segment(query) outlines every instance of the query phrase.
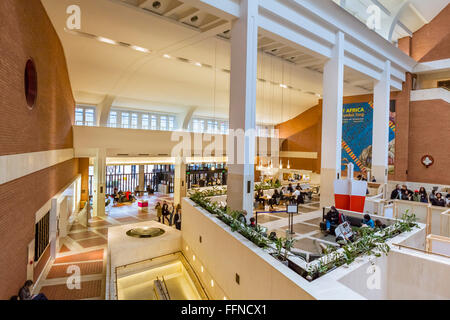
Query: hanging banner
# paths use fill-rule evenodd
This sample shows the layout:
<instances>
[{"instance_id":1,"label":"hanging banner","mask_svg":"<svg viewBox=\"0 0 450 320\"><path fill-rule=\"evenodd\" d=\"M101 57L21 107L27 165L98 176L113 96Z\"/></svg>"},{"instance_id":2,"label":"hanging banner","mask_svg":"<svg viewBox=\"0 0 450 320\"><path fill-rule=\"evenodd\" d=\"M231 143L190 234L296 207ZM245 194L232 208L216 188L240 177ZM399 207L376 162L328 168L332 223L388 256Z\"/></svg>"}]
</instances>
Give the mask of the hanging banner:
<instances>
[{"instance_id":1,"label":"hanging banner","mask_svg":"<svg viewBox=\"0 0 450 320\"><path fill-rule=\"evenodd\" d=\"M364 102L362 103L343 104L343 111L342 149L341 170L345 171L348 163L353 163L355 172L364 173L371 168L372 156L372 142L373 120L373 102ZM389 133L389 156L388 160L389 168L389 174L393 174L394 170L395 144L395 101L391 101L390 110Z\"/></svg>"}]
</instances>

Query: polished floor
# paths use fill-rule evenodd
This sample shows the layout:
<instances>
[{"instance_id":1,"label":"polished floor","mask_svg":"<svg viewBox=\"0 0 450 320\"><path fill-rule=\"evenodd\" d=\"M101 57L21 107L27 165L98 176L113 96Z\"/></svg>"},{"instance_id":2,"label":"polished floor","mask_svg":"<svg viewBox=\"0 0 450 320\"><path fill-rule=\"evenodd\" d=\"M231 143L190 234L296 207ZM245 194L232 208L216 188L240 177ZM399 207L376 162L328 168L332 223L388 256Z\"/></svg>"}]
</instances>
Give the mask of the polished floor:
<instances>
[{"instance_id":1,"label":"polished floor","mask_svg":"<svg viewBox=\"0 0 450 320\"><path fill-rule=\"evenodd\" d=\"M60 242L60 249L54 262L45 269L34 292L42 292L51 300L69 300L88 299L93 300L104 299L106 275L106 256L108 228L115 226L152 220L156 220L156 213L154 208L157 202L167 201L169 203L173 203L173 197L169 195L157 194L150 196L141 197L149 202L149 212L140 212L136 202L129 206L115 207L110 207L106 217L102 218L95 217L89 221L89 228L75 222L68 235ZM79 288L69 289L68 283L75 284L73 277L73 270L79 268L81 275Z\"/></svg>"},{"instance_id":2,"label":"polished floor","mask_svg":"<svg viewBox=\"0 0 450 320\"><path fill-rule=\"evenodd\" d=\"M154 208L157 202L167 201L169 203L173 203L173 197L169 195L155 194L156 195L141 197L149 202L149 212L140 211L136 202L129 206L115 207L110 207L105 218L95 217L89 221L89 228L77 223L73 225L67 237L61 240L60 249L54 262L46 268L37 284L35 292L43 292L50 300L70 300L81 299L96 300L105 299L107 239L108 231L110 227L144 221L157 220L156 213ZM318 208L318 202L316 201L299 206L299 214L294 216L293 236L296 241L294 246L301 250L315 253L318 249L318 241L330 246L336 243L331 239L324 239L319 229L319 223L322 218L322 213ZM280 237L286 237L286 231L288 227L288 215L284 212L265 212L258 214L258 224L267 227L269 233L273 231ZM81 275L80 288L70 289L67 283L73 283L73 265L79 268ZM284 211L285 207L274 207L274 211Z\"/></svg>"}]
</instances>

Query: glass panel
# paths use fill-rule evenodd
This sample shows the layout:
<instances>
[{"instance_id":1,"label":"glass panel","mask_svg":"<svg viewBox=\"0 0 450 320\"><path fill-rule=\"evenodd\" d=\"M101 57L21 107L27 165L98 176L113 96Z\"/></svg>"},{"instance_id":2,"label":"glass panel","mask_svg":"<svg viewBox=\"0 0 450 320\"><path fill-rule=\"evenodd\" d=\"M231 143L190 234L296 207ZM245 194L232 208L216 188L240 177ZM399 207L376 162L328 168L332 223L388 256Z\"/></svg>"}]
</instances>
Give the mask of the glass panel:
<instances>
[{"instance_id":1,"label":"glass panel","mask_svg":"<svg viewBox=\"0 0 450 320\"><path fill-rule=\"evenodd\" d=\"M151 118L151 130L157 130L157 117L154 115L152 115Z\"/></svg>"},{"instance_id":2,"label":"glass panel","mask_svg":"<svg viewBox=\"0 0 450 320\"><path fill-rule=\"evenodd\" d=\"M75 111L75 124L78 125L82 125L84 124L83 117L84 110L81 108L76 108Z\"/></svg>"},{"instance_id":3,"label":"glass panel","mask_svg":"<svg viewBox=\"0 0 450 320\"><path fill-rule=\"evenodd\" d=\"M167 125L168 125L167 121L167 117L165 116L161 116L160 119L160 130L166 131L167 129Z\"/></svg>"},{"instance_id":4,"label":"glass panel","mask_svg":"<svg viewBox=\"0 0 450 320\"><path fill-rule=\"evenodd\" d=\"M113 127L113 128L117 127L117 112L115 111L111 111L109 117L109 127Z\"/></svg>"},{"instance_id":5,"label":"glass panel","mask_svg":"<svg viewBox=\"0 0 450 320\"><path fill-rule=\"evenodd\" d=\"M142 117L142 121L141 128L144 129L148 130L149 128L149 115L147 114L143 114Z\"/></svg>"},{"instance_id":6,"label":"glass panel","mask_svg":"<svg viewBox=\"0 0 450 320\"><path fill-rule=\"evenodd\" d=\"M85 109L85 125L88 126L94 126L94 123L95 113L94 109Z\"/></svg>"},{"instance_id":7,"label":"glass panel","mask_svg":"<svg viewBox=\"0 0 450 320\"><path fill-rule=\"evenodd\" d=\"M173 117L169 117L169 130L172 131L175 129L175 118Z\"/></svg>"},{"instance_id":8,"label":"glass panel","mask_svg":"<svg viewBox=\"0 0 450 320\"><path fill-rule=\"evenodd\" d=\"M129 113L123 113L121 114L122 118L122 128L129 128L129 119L130 121Z\"/></svg>"},{"instance_id":9,"label":"glass panel","mask_svg":"<svg viewBox=\"0 0 450 320\"><path fill-rule=\"evenodd\" d=\"M134 113L131 116L131 128L133 129L137 129L138 127L138 114Z\"/></svg>"}]
</instances>

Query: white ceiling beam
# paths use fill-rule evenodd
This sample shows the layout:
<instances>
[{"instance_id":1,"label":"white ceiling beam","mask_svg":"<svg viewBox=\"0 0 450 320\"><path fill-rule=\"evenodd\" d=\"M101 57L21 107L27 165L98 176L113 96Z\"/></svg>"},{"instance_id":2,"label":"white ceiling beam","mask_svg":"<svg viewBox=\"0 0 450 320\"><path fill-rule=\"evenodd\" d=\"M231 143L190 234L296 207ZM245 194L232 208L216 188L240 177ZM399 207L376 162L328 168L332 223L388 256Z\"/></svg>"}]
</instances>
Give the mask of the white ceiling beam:
<instances>
[{"instance_id":1,"label":"white ceiling beam","mask_svg":"<svg viewBox=\"0 0 450 320\"><path fill-rule=\"evenodd\" d=\"M240 4L230 0L180 0L185 3L204 11L227 20L231 20L240 17Z\"/></svg>"},{"instance_id":2,"label":"white ceiling beam","mask_svg":"<svg viewBox=\"0 0 450 320\"><path fill-rule=\"evenodd\" d=\"M276 15L278 18L293 24L298 27L309 33L311 32L315 34L321 38L329 44L335 44L335 33L331 31L317 23L305 16L299 14L290 8L276 1L272 0L264 0L260 2L260 7L264 9L271 14Z\"/></svg>"},{"instance_id":3,"label":"white ceiling beam","mask_svg":"<svg viewBox=\"0 0 450 320\"><path fill-rule=\"evenodd\" d=\"M372 78L376 80L380 80L381 78L381 73L376 71L373 69L354 59L348 56L344 56L344 65L349 67Z\"/></svg>"},{"instance_id":4,"label":"white ceiling beam","mask_svg":"<svg viewBox=\"0 0 450 320\"><path fill-rule=\"evenodd\" d=\"M317 41L311 37L295 31L274 21L268 17L261 15L258 20L259 26L267 32L272 34L280 38L280 41L286 40L290 42L305 48L319 55L324 56L328 58L331 56L331 48Z\"/></svg>"}]
</instances>

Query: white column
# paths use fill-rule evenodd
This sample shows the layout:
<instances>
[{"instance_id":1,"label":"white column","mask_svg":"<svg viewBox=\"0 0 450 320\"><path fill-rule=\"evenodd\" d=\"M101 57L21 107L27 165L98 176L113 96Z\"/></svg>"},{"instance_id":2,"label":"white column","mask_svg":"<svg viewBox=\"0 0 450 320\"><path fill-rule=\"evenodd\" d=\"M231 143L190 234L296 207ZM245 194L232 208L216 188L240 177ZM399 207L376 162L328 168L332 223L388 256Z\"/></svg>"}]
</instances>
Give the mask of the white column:
<instances>
[{"instance_id":1,"label":"white column","mask_svg":"<svg viewBox=\"0 0 450 320\"><path fill-rule=\"evenodd\" d=\"M93 196L93 216L105 216L105 191L106 181L106 149L98 149L97 154L94 161Z\"/></svg>"},{"instance_id":2,"label":"white column","mask_svg":"<svg viewBox=\"0 0 450 320\"><path fill-rule=\"evenodd\" d=\"M343 99L344 64L343 65L344 53L344 35L341 31L336 34L336 43L333 49L331 58L326 63L324 67L323 80L323 99L322 122L322 134L321 167L320 201L321 207L334 205L334 180L340 178L341 170L342 127Z\"/></svg>"},{"instance_id":3,"label":"white column","mask_svg":"<svg viewBox=\"0 0 450 320\"><path fill-rule=\"evenodd\" d=\"M241 17L233 22L231 33L231 66L230 89L230 108L229 112L230 128L230 135L237 130L242 130L247 133L254 131L256 126L256 94L257 60L258 26L257 22L258 10L258 0L241 0L240 7ZM254 133L246 136L241 144L234 143L233 152L228 148L229 160L229 169L227 182L228 186L227 197L228 206L235 210L246 210L249 218L253 215L254 169L255 147L255 140ZM234 159L230 159L230 154L234 154Z\"/></svg>"},{"instance_id":4,"label":"white column","mask_svg":"<svg viewBox=\"0 0 450 320\"><path fill-rule=\"evenodd\" d=\"M381 79L377 81L374 87L374 102L373 125L372 161L372 174L376 179L378 183L387 183L388 173L388 158L389 136L389 122L390 100L390 88L391 66L390 61L386 61L384 70ZM370 177L368 177L368 181L370 181Z\"/></svg>"},{"instance_id":5,"label":"white column","mask_svg":"<svg viewBox=\"0 0 450 320\"><path fill-rule=\"evenodd\" d=\"M139 165L139 186L138 190L140 191L144 191L146 190L145 179L145 166L143 165Z\"/></svg>"},{"instance_id":6,"label":"white column","mask_svg":"<svg viewBox=\"0 0 450 320\"><path fill-rule=\"evenodd\" d=\"M177 158L175 166L174 183L174 204L175 206L179 204L181 204L181 199L186 196L186 164L183 158Z\"/></svg>"}]
</instances>

